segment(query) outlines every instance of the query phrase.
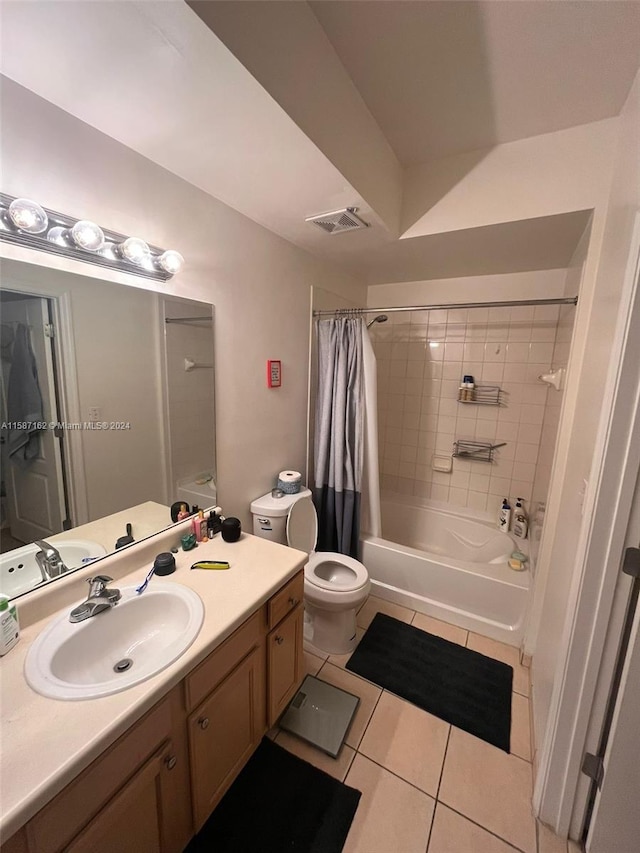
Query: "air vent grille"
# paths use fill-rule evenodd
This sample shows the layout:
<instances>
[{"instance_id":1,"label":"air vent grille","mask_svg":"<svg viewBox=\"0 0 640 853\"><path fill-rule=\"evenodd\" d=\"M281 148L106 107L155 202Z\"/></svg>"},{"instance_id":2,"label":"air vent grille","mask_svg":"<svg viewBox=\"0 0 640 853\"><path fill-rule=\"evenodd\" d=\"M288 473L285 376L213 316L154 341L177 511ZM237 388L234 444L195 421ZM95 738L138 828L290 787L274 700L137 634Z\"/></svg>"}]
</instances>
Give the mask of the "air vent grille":
<instances>
[{"instance_id":1,"label":"air vent grille","mask_svg":"<svg viewBox=\"0 0 640 853\"><path fill-rule=\"evenodd\" d=\"M364 222L356 213L357 208L347 208L306 218L305 221L315 224L328 234L334 234L368 227L368 223Z\"/></svg>"}]
</instances>

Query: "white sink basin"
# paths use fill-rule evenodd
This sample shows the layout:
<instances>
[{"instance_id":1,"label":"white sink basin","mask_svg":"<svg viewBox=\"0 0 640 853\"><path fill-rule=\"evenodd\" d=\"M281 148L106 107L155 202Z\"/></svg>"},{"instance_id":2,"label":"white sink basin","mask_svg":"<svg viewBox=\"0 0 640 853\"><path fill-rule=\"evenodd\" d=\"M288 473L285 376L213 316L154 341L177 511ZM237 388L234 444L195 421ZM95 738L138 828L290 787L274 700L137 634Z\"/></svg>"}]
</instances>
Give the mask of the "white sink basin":
<instances>
[{"instance_id":1,"label":"white sink basin","mask_svg":"<svg viewBox=\"0 0 640 853\"><path fill-rule=\"evenodd\" d=\"M37 545L30 544L0 555L0 593L10 598L32 590L43 582L40 570L36 561L35 556L39 549ZM104 547L95 542L79 539L71 539L51 543L59 552L63 561L69 570L79 567L96 558L103 557L107 553Z\"/></svg>"},{"instance_id":2,"label":"white sink basin","mask_svg":"<svg viewBox=\"0 0 640 853\"><path fill-rule=\"evenodd\" d=\"M149 678L168 666L185 652L199 633L204 615L204 606L198 595L190 589L181 585L152 579L148 588L139 596L132 585L121 589L122 597L118 604L82 622L70 623L69 616L72 606L43 630L30 648L25 661L25 676L31 687L39 693L50 698L73 700L97 698L122 691Z\"/></svg>"}]
</instances>

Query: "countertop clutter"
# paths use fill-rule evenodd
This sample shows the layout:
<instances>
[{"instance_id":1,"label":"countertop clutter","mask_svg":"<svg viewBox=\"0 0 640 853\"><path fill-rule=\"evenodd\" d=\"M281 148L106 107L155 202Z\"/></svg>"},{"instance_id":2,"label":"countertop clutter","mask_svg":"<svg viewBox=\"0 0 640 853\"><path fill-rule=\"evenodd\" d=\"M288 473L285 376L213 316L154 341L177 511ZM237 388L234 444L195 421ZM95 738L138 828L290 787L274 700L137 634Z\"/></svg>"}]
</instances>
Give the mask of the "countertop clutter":
<instances>
[{"instance_id":1,"label":"countertop clutter","mask_svg":"<svg viewBox=\"0 0 640 853\"><path fill-rule=\"evenodd\" d=\"M134 724L301 569L307 558L306 553L246 534L234 543L224 542L219 535L189 552L176 553L176 571L161 581L187 585L199 595L205 607L204 622L196 639L180 658L150 679L116 694L92 700L66 701L44 698L28 686L23 673L28 648L52 619L86 598L86 579L98 573L113 577L113 587L142 583L156 555L178 545L183 530L179 523L172 528L101 560L98 566L87 566L50 586L17 600L22 632L19 643L0 662L1 709L0 714L0 740L2 747L0 770L0 839L4 842ZM195 571L190 568L195 560L228 561L230 568L224 571ZM109 619L109 611L92 618Z\"/></svg>"}]
</instances>

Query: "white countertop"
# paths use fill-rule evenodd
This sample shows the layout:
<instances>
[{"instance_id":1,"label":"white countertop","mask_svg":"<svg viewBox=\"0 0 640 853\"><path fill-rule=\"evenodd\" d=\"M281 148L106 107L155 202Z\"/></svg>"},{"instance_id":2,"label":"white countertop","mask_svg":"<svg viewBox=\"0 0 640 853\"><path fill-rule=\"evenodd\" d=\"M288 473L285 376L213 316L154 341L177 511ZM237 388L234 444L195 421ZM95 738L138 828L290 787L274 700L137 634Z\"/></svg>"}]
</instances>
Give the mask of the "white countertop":
<instances>
[{"instance_id":1,"label":"white countertop","mask_svg":"<svg viewBox=\"0 0 640 853\"><path fill-rule=\"evenodd\" d=\"M24 661L31 644L50 620L86 598L85 578L92 575L90 566L53 585L17 600L19 614L24 611L26 625L16 646L0 660L0 837L4 842L184 677L303 566L308 556L302 552L243 533L238 543L225 543L220 535L190 551L176 553L177 571L161 581L181 583L198 593L206 607L203 625L193 644L178 660L150 679L114 695L92 700L66 701L44 698L28 686L23 674ZM179 540L180 524L171 530L101 560L100 571L112 575L120 586L142 582L155 554L168 549ZM231 569L220 571L189 570L193 561L206 558L228 560Z\"/></svg>"},{"instance_id":2,"label":"white countertop","mask_svg":"<svg viewBox=\"0 0 640 853\"><path fill-rule=\"evenodd\" d=\"M170 507L151 501L143 503L73 528L67 531L47 537L47 541L53 544L66 540L80 539L91 540L103 546L108 554L116 550L114 545L118 539L126 535L126 524L131 522L134 539L139 541L172 526Z\"/></svg>"}]
</instances>

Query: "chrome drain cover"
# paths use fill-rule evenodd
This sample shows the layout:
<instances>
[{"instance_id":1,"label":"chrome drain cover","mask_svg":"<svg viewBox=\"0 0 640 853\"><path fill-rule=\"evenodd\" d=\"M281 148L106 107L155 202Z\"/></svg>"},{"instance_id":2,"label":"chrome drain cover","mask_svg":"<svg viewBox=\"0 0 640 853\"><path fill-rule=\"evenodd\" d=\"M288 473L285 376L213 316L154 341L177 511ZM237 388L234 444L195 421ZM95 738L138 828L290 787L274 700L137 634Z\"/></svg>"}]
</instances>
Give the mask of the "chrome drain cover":
<instances>
[{"instance_id":1,"label":"chrome drain cover","mask_svg":"<svg viewBox=\"0 0 640 853\"><path fill-rule=\"evenodd\" d=\"M117 673L122 673L128 671L133 665L133 660L130 658L124 658L119 661L113 666L113 670Z\"/></svg>"}]
</instances>

